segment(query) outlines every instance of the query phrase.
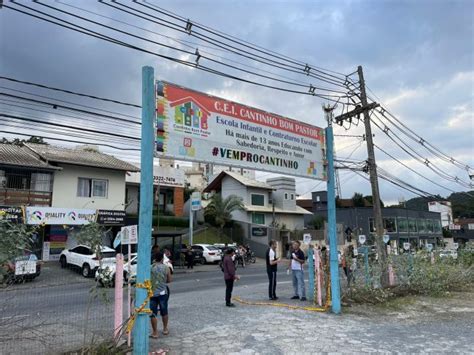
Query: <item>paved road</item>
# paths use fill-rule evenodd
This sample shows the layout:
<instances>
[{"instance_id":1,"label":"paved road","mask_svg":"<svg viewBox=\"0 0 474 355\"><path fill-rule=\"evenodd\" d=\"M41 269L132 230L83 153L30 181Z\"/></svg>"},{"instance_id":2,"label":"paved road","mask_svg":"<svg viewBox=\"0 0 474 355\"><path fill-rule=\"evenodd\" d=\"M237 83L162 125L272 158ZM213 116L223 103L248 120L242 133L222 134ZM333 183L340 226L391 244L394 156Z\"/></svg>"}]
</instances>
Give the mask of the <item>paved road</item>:
<instances>
[{"instance_id":1,"label":"paved road","mask_svg":"<svg viewBox=\"0 0 474 355\"><path fill-rule=\"evenodd\" d=\"M150 350L169 349L171 354L225 354L229 353L252 354L292 354L389 352L416 353L422 352L445 353L472 353L472 342L474 311L474 293L461 294L445 299L422 299L401 310L383 310L360 306L343 309L343 316L268 306L239 305L234 309L225 308L222 274L218 267L210 266L210 271L176 275L173 283L169 307L170 317L170 335L156 340L150 340ZM89 288L94 281L85 279L69 270L53 269L50 274L57 277L47 280L48 272L44 273L45 279L28 285L20 285L12 291L1 291L0 300L8 299L12 307L0 310L0 328L9 320L32 328L17 332L9 328L17 338L3 341L0 333L0 354L49 354L78 348L83 342L84 326L87 325L86 335L87 343L112 334L112 305L96 300L90 309L89 322L85 323ZM237 283L234 294L250 301L266 301L266 275L260 264L240 271L243 277L241 282ZM290 277L281 271L278 291L281 302L301 306L302 302L288 300L292 295ZM112 290L105 290L110 295Z\"/></svg>"}]
</instances>

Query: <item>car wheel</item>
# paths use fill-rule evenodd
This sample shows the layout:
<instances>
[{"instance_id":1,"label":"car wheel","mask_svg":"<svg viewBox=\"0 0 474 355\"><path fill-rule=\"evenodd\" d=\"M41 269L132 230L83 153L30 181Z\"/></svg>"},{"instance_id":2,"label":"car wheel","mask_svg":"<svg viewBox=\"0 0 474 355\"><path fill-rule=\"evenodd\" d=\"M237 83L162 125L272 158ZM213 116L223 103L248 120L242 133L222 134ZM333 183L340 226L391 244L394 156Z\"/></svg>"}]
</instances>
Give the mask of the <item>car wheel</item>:
<instances>
[{"instance_id":1,"label":"car wheel","mask_svg":"<svg viewBox=\"0 0 474 355\"><path fill-rule=\"evenodd\" d=\"M61 256L60 261L61 268L66 268L67 266L67 261L65 256Z\"/></svg>"},{"instance_id":2,"label":"car wheel","mask_svg":"<svg viewBox=\"0 0 474 355\"><path fill-rule=\"evenodd\" d=\"M203 256L199 261L201 265L205 265L206 264L206 260Z\"/></svg>"},{"instance_id":3,"label":"car wheel","mask_svg":"<svg viewBox=\"0 0 474 355\"><path fill-rule=\"evenodd\" d=\"M82 268L82 275L87 278L88 277L90 276L91 270L89 265L88 264L84 264Z\"/></svg>"}]
</instances>

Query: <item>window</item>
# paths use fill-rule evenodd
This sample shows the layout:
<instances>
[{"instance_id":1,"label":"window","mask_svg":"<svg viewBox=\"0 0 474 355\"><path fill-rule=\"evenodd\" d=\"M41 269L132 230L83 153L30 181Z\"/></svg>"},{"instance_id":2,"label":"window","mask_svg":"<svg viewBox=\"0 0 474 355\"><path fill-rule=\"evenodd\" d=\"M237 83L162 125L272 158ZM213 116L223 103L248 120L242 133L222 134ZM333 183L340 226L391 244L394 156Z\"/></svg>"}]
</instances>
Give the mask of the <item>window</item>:
<instances>
[{"instance_id":1,"label":"window","mask_svg":"<svg viewBox=\"0 0 474 355\"><path fill-rule=\"evenodd\" d=\"M404 217L398 217L398 229L400 233L407 233L409 228L408 223L408 219Z\"/></svg>"},{"instance_id":2,"label":"window","mask_svg":"<svg viewBox=\"0 0 474 355\"><path fill-rule=\"evenodd\" d=\"M264 206L264 195L258 194L251 194L251 204L257 206Z\"/></svg>"},{"instance_id":3,"label":"window","mask_svg":"<svg viewBox=\"0 0 474 355\"><path fill-rule=\"evenodd\" d=\"M384 228L385 229L387 233L396 233L397 231L397 229L396 218L392 217L387 217L389 218L383 218L383 222Z\"/></svg>"},{"instance_id":4,"label":"window","mask_svg":"<svg viewBox=\"0 0 474 355\"><path fill-rule=\"evenodd\" d=\"M432 220L427 220L425 221L427 232L430 233L434 233L434 221Z\"/></svg>"},{"instance_id":5,"label":"window","mask_svg":"<svg viewBox=\"0 0 474 355\"><path fill-rule=\"evenodd\" d=\"M375 223L373 218L369 218L369 229L370 233L374 233L376 232Z\"/></svg>"},{"instance_id":6,"label":"window","mask_svg":"<svg viewBox=\"0 0 474 355\"><path fill-rule=\"evenodd\" d=\"M262 213L255 213L255 211L252 215L252 223L257 224L265 224L265 215Z\"/></svg>"},{"instance_id":7,"label":"window","mask_svg":"<svg viewBox=\"0 0 474 355\"><path fill-rule=\"evenodd\" d=\"M294 194L291 194L291 200L294 200Z\"/></svg>"},{"instance_id":8,"label":"window","mask_svg":"<svg viewBox=\"0 0 474 355\"><path fill-rule=\"evenodd\" d=\"M426 224L424 219L417 219L417 225L419 234L420 233L426 233L427 231Z\"/></svg>"},{"instance_id":9,"label":"window","mask_svg":"<svg viewBox=\"0 0 474 355\"><path fill-rule=\"evenodd\" d=\"M417 233L418 231L416 220L415 218L408 218L408 231L411 233Z\"/></svg>"},{"instance_id":10,"label":"window","mask_svg":"<svg viewBox=\"0 0 474 355\"><path fill-rule=\"evenodd\" d=\"M108 180L95 179L83 178L79 178L78 180L77 197L101 197L106 198L108 191Z\"/></svg>"},{"instance_id":11,"label":"window","mask_svg":"<svg viewBox=\"0 0 474 355\"><path fill-rule=\"evenodd\" d=\"M441 221L439 220L435 220L433 221L434 223L434 232L437 233L441 233L442 231L441 225Z\"/></svg>"},{"instance_id":12,"label":"window","mask_svg":"<svg viewBox=\"0 0 474 355\"><path fill-rule=\"evenodd\" d=\"M287 200L288 200L288 193L285 193L284 195L284 199Z\"/></svg>"}]
</instances>

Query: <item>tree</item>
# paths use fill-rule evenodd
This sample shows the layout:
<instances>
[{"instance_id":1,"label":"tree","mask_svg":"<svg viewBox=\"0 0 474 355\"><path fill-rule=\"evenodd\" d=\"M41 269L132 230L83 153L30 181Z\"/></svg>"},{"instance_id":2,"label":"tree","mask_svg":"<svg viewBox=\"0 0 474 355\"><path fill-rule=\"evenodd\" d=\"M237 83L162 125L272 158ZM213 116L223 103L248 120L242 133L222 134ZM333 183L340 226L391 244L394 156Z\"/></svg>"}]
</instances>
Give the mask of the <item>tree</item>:
<instances>
[{"instance_id":1,"label":"tree","mask_svg":"<svg viewBox=\"0 0 474 355\"><path fill-rule=\"evenodd\" d=\"M325 219L323 216L314 216L312 220L310 221L309 225L313 227L316 230L320 230L324 229L324 225Z\"/></svg>"},{"instance_id":2,"label":"tree","mask_svg":"<svg viewBox=\"0 0 474 355\"><path fill-rule=\"evenodd\" d=\"M223 199L220 194L214 194L204 212L204 215L207 219L212 221L215 226L219 227L221 233L222 233L224 226L228 223L232 221L232 212L240 210L244 210L244 206L241 197L235 195L231 195Z\"/></svg>"},{"instance_id":3,"label":"tree","mask_svg":"<svg viewBox=\"0 0 474 355\"><path fill-rule=\"evenodd\" d=\"M364 200L368 202L369 204L373 206L373 197L370 195L366 196L364 196ZM380 200L380 204L383 209L385 207L383 202L384 201Z\"/></svg>"},{"instance_id":4,"label":"tree","mask_svg":"<svg viewBox=\"0 0 474 355\"><path fill-rule=\"evenodd\" d=\"M7 144L20 145L24 144L25 143L30 143L43 144L47 145L48 143L45 142L42 137L32 136L31 137L27 139L23 139L15 138L12 140L8 140L7 138L3 137L1 141L1 143Z\"/></svg>"},{"instance_id":5,"label":"tree","mask_svg":"<svg viewBox=\"0 0 474 355\"><path fill-rule=\"evenodd\" d=\"M355 192L352 198L353 204L354 202L354 207L365 207L365 204L363 195L360 193Z\"/></svg>"}]
</instances>

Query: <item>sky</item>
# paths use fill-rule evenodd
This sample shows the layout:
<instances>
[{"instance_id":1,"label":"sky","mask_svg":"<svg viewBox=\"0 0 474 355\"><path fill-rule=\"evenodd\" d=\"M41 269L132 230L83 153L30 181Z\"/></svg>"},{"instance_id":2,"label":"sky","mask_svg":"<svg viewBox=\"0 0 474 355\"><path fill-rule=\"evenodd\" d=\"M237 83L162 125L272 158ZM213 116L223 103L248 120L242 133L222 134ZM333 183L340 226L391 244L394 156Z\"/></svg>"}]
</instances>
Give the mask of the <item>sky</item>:
<instances>
[{"instance_id":1,"label":"sky","mask_svg":"<svg viewBox=\"0 0 474 355\"><path fill-rule=\"evenodd\" d=\"M474 166L474 2L470 1L262 1L167 1L147 0L150 5L157 5L176 14L305 63L345 74L353 73L360 64L363 68L369 96L381 104L412 130L456 160ZM109 43L3 8L0 12L0 75L4 76L138 104L141 100L141 68L145 65L153 66L157 77L194 89L276 113L321 127L326 125L321 107L326 101L316 97L274 91L210 74L141 52ZM211 48L194 38L92 1L77 1L58 0L43 3L90 18L107 25L174 46L182 46L164 36L194 42L192 46L260 70L264 67L247 59ZM375 144L422 175L443 187L428 181L399 164L380 151L376 151L377 165L399 178L429 193L447 196L453 191L462 191L467 189L444 179L394 145L383 132L372 126ZM31 116L75 126L139 136L138 125L116 124L96 119L86 121L77 117L60 117L50 112L34 112L2 97L0 111L11 113L28 112ZM0 80L0 90L20 95L8 89L20 90L128 114L135 117L141 116L139 110ZM336 157L363 160L367 158L366 142L356 137L344 137L340 135L363 135L363 123L348 130L335 126ZM19 2L35 9L81 24L85 27L124 39L152 51L186 60L193 57L74 19L37 4ZM353 172L341 170L339 174L342 197L349 198L356 192L371 195L369 182ZM467 171L436 159L419 144L413 143L413 147L444 172L469 182ZM381 180L380 185L382 201L392 203L417 196ZM311 191L327 189L324 182L297 178L297 193L306 198ZM13 131L32 135L39 127L35 125L21 125L3 120L4 126ZM138 161L138 152L101 149L129 161ZM305 77L275 69L273 73L307 81ZM114 138L113 144L139 147ZM257 171L257 178L264 180L272 175ZM131 2L121 0L123 4L145 10ZM27 11L16 5L5 2L9 6Z\"/></svg>"}]
</instances>

